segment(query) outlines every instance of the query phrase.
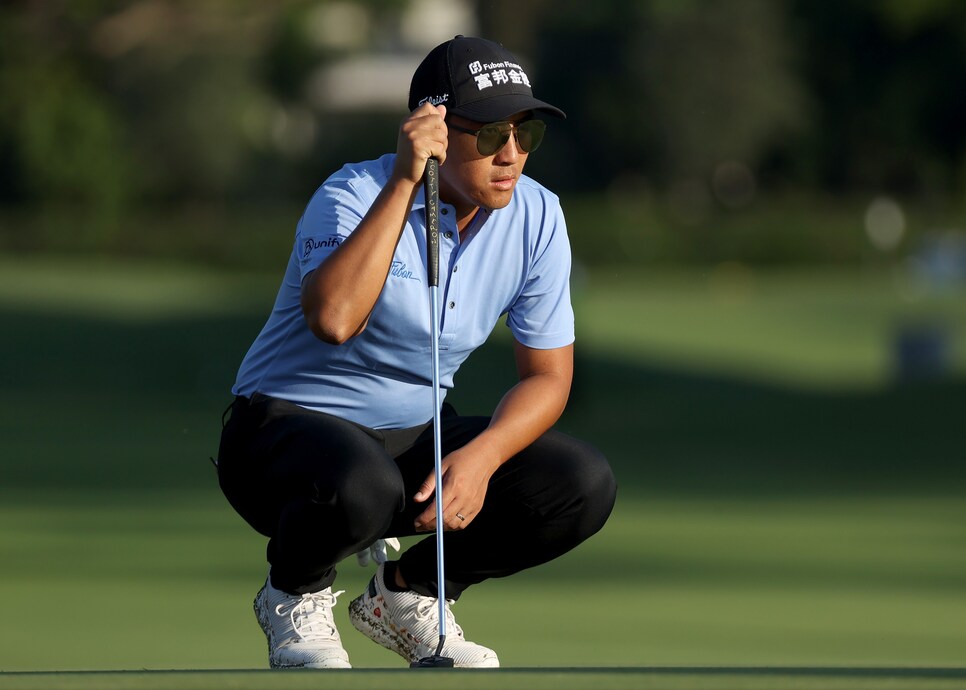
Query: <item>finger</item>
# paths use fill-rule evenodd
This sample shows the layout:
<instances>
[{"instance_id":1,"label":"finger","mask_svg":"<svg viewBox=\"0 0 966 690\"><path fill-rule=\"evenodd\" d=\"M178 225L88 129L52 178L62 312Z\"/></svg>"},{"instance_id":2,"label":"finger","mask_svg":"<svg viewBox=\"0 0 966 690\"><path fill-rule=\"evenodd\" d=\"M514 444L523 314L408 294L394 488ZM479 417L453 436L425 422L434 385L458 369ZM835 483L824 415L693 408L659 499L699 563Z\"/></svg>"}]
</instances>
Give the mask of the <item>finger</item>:
<instances>
[{"instance_id":1,"label":"finger","mask_svg":"<svg viewBox=\"0 0 966 690\"><path fill-rule=\"evenodd\" d=\"M434 105L428 101L411 112L412 117L420 117L428 115L437 115L441 118L445 118L447 112L445 105Z\"/></svg>"},{"instance_id":2,"label":"finger","mask_svg":"<svg viewBox=\"0 0 966 690\"><path fill-rule=\"evenodd\" d=\"M411 112L411 117L418 117L437 112L437 106L434 106L431 102L427 100Z\"/></svg>"},{"instance_id":3,"label":"finger","mask_svg":"<svg viewBox=\"0 0 966 690\"><path fill-rule=\"evenodd\" d=\"M445 159L448 142L448 130L445 123L446 110L445 106L434 106L427 103L428 108L426 114L420 113L420 117L425 117L427 125L431 128L429 141L427 141L429 148L426 153L426 157L434 157L442 164ZM414 113L414 115L420 111L417 109Z\"/></svg>"},{"instance_id":4,"label":"finger","mask_svg":"<svg viewBox=\"0 0 966 690\"><path fill-rule=\"evenodd\" d=\"M423 512L414 519L414 527L416 531L430 531L435 530L436 524L436 505L434 500Z\"/></svg>"},{"instance_id":5,"label":"finger","mask_svg":"<svg viewBox=\"0 0 966 690\"><path fill-rule=\"evenodd\" d=\"M422 483L414 496L414 500L419 503L421 503L429 499L435 493L435 471L432 471Z\"/></svg>"},{"instance_id":6,"label":"finger","mask_svg":"<svg viewBox=\"0 0 966 690\"><path fill-rule=\"evenodd\" d=\"M441 165L445 162L447 149L448 149L448 129L445 124L446 110L446 106L441 105L436 108L442 120L442 150L435 155Z\"/></svg>"}]
</instances>

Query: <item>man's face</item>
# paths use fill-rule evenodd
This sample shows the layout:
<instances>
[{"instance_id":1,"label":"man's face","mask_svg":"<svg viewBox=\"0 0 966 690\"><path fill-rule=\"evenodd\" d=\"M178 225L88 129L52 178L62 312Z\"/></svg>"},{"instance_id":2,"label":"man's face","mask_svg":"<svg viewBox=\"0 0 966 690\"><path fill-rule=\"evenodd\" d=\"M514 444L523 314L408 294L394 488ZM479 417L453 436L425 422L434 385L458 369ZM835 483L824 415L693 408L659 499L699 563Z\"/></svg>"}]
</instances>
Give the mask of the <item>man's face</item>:
<instances>
[{"instance_id":1,"label":"man's face","mask_svg":"<svg viewBox=\"0 0 966 690\"><path fill-rule=\"evenodd\" d=\"M519 147L515 137L511 134L506 144L491 156L483 156L478 152L476 136L449 127L447 157L440 169L440 195L442 200L455 206L458 220L467 217L475 208L498 209L508 205L528 157ZM446 120L463 129L477 130L485 124L452 115ZM520 122L531 114L527 110L506 119L510 122Z\"/></svg>"}]
</instances>

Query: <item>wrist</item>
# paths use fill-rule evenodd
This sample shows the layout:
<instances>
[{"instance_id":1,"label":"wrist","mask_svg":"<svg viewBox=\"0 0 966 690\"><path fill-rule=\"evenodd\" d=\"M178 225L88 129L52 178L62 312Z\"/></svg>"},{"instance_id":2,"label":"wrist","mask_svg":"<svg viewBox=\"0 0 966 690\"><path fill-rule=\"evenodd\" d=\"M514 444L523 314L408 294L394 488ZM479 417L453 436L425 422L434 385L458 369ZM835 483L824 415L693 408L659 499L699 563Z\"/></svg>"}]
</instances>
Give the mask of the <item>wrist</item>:
<instances>
[{"instance_id":1,"label":"wrist","mask_svg":"<svg viewBox=\"0 0 966 690\"><path fill-rule=\"evenodd\" d=\"M388 183L405 185L406 186L419 186L422 182L425 169L425 162L421 163L411 154L401 154L397 152L394 165Z\"/></svg>"},{"instance_id":2,"label":"wrist","mask_svg":"<svg viewBox=\"0 0 966 690\"><path fill-rule=\"evenodd\" d=\"M392 193L396 192L406 195L410 195L414 193L416 188L421 184L422 180L414 180L409 177L408 171L400 170L397 165L393 170L384 188Z\"/></svg>"},{"instance_id":3,"label":"wrist","mask_svg":"<svg viewBox=\"0 0 966 690\"><path fill-rule=\"evenodd\" d=\"M491 474L497 470L510 457L503 452L497 438L498 434L494 433L490 428L482 432L475 438L467 444L467 449L471 451L473 455L481 460Z\"/></svg>"}]
</instances>

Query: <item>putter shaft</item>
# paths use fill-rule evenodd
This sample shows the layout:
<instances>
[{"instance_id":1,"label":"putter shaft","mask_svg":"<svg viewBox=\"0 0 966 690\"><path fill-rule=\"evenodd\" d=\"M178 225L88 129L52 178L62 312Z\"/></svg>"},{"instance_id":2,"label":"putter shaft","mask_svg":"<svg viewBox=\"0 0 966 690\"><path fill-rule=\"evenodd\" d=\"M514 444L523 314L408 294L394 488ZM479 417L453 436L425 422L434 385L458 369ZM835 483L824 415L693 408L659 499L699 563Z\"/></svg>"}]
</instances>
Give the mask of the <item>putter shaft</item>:
<instances>
[{"instance_id":1,"label":"putter shaft","mask_svg":"<svg viewBox=\"0 0 966 690\"><path fill-rule=\"evenodd\" d=\"M442 485L442 450L440 416L441 407L439 363L439 177L438 159L431 158L427 162L424 179L427 243L427 269L431 307L433 415L434 466L435 482L437 569L439 640L434 657L422 660L433 666L452 666L452 660L441 656L446 636L446 614Z\"/></svg>"}]
</instances>

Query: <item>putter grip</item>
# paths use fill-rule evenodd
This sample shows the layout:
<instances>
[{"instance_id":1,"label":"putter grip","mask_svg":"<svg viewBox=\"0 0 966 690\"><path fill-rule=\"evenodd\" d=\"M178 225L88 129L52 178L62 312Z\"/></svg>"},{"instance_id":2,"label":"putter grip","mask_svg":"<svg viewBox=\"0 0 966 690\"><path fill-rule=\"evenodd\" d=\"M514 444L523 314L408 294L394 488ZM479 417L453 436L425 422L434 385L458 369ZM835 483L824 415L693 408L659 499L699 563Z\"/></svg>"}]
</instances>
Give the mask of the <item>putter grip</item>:
<instances>
[{"instance_id":1,"label":"putter grip","mask_svg":"<svg viewBox=\"0 0 966 690\"><path fill-rule=\"evenodd\" d=\"M439 274L439 163L437 159L432 157L427 160L424 176L424 184L427 242L427 267L429 287L438 286Z\"/></svg>"}]
</instances>

